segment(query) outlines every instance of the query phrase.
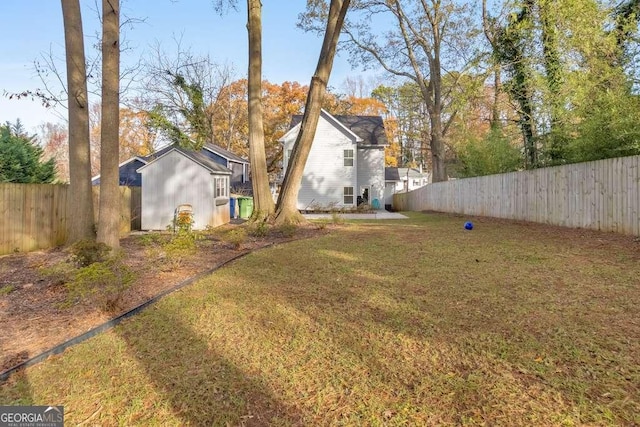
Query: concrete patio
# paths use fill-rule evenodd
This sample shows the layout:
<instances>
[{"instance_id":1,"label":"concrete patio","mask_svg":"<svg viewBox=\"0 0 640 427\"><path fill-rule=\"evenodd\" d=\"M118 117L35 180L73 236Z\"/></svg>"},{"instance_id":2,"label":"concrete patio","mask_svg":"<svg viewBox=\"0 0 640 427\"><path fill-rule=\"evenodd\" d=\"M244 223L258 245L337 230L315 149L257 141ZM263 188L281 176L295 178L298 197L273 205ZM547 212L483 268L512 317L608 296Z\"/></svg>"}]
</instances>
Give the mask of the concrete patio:
<instances>
[{"instance_id":1,"label":"concrete patio","mask_svg":"<svg viewBox=\"0 0 640 427\"><path fill-rule=\"evenodd\" d=\"M367 220L371 219L376 220L403 219L409 218L399 213L390 212L382 210L374 213L337 213L341 218L348 219L352 219L359 220L357 219ZM308 219L328 219L332 218L332 214L328 213L324 213L320 214L303 214L304 217Z\"/></svg>"}]
</instances>

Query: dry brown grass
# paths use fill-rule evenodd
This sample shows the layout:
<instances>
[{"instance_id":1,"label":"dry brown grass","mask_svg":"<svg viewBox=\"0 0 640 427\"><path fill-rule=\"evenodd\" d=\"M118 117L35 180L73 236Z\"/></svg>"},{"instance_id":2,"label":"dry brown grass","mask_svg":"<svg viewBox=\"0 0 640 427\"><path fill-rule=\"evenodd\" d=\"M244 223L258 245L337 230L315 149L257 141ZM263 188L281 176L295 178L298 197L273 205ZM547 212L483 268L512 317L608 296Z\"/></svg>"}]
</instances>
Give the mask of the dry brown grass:
<instances>
[{"instance_id":1,"label":"dry brown grass","mask_svg":"<svg viewBox=\"0 0 640 427\"><path fill-rule=\"evenodd\" d=\"M0 387L0 404L63 404L69 424L85 422L102 425L640 425L640 325L637 308L640 304L640 243L629 237L475 218L476 228L470 232L463 230L464 219L442 215L412 214L410 221L351 223L325 237L286 244L255 253L178 293L113 330L21 374Z\"/></svg>"}]
</instances>

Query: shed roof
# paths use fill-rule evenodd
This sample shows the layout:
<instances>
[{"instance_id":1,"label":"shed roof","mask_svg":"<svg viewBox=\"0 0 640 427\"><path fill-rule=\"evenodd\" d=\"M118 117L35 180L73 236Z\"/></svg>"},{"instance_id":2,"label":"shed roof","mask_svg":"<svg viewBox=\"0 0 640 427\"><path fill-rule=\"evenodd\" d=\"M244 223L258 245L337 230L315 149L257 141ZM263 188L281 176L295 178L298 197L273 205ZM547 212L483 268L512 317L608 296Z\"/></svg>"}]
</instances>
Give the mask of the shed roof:
<instances>
[{"instance_id":1,"label":"shed roof","mask_svg":"<svg viewBox=\"0 0 640 427\"><path fill-rule=\"evenodd\" d=\"M241 163L249 164L249 161L223 148L216 145L209 143L205 143L203 148L220 156L234 162ZM174 147L179 147L179 145L174 143L175 144L170 144L149 155L141 158L148 162L163 155ZM193 150L182 149L189 152Z\"/></svg>"},{"instance_id":2,"label":"shed roof","mask_svg":"<svg viewBox=\"0 0 640 427\"><path fill-rule=\"evenodd\" d=\"M165 156L169 153L173 151L179 152L186 157L199 164L213 174L218 174L231 175L232 171L225 167L215 162L205 155L200 152L184 149L177 145L173 145L162 150L158 151L148 163L137 170L138 172L153 164L157 160Z\"/></svg>"}]
</instances>

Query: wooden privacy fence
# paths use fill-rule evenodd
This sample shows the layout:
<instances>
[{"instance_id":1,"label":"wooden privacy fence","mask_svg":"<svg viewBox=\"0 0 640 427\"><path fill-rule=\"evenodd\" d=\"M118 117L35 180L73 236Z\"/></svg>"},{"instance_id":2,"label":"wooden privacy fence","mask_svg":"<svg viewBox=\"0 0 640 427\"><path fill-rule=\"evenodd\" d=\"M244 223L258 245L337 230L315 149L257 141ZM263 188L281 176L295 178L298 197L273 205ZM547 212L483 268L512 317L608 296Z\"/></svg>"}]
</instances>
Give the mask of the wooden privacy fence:
<instances>
[{"instance_id":1,"label":"wooden privacy fence","mask_svg":"<svg viewBox=\"0 0 640 427\"><path fill-rule=\"evenodd\" d=\"M635 235L640 235L640 155L532 170L458 180L431 184L408 193L394 194L393 205L396 210L418 211L427 210L521 220L578 228L584 228Z\"/></svg>"},{"instance_id":2,"label":"wooden privacy fence","mask_svg":"<svg viewBox=\"0 0 640 427\"><path fill-rule=\"evenodd\" d=\"M0 183L0 255L15 252L24 252L55 247L65 243L67 235L67 224L73 214L67 209L69 187L65 184L16 184ZM126 235L131 231L132 217L132 211L136 205L136 201L129 187L121 187L121 235ZM99 187L94 187L94 210L97 220L98 208L97 203L99 191ZM137 203L139 207L139 195Z\"/></svg>"}]
</instances>

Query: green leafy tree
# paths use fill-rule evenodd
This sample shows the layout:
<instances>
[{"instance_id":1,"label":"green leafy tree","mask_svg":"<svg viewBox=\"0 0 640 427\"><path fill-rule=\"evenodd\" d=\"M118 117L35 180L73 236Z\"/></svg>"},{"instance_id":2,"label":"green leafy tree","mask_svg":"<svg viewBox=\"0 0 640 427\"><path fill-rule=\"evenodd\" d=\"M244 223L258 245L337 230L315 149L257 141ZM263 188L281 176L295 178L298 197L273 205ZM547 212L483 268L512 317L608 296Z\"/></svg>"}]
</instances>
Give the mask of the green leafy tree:
<instances>
[{"instance_id":1,"label":"green leafy tree","mask_svg":"<svg viewBox=\"0 0 640 427\"><path fill-rule=\"evenodd\" d=\"M517 104L519 111L519 124L523 133L525 158L527 167L535 167L538 163L538 157L536 141L536 124L534 100L534 75L531 60L525 53L531 51L532 21L532 11L534 4L534 0L526 0L520 5L518 11L511 14L508 25L498 32L494 46L494 54L499 62L504 68L509 79L506 83L506 90Z\"/></svg>"},{"instance_id":2,"label":"green leafy tree","mask_svg":"<svg viewBox=\"0 0 640 427\"><path fill-rule=\"evenodd\" d=\"M519 148L515 147L503 133L501 129L494 127L490 131L483 140L473 139L464 144L458 155L461 163L460 174L461 177L469 177L496 174L510 172L523 168L523 159Z\"/></svg>"},{"instance_id":3,"label":"green leafy tree","mask_svg":"<svg viewBox=\"0 0 640 427\"><path fill-rule=\"evenodd\" d=\"M640 98L636 95L625 93L624 89L605 91L597 91L579 107L579 116L587 118L576 123L570 129L576 136L568 142L565 155L567 162L573 163L640 154Z\"/></svg>"},{"instance_id":4,"label":"green leafy tree","mask_svg":"<svg viewBox=\"0 0 640 427\"><path fill-rule=\"evenodd\" d=\"M19 183L50 183L54 181L56 177L56 171L54 158L43 162L43 149L34 142L35 137L26 135L23 131L19 120L14 126L8 123L0 127L0 182Z\"/></svg>"}]
</instances>

